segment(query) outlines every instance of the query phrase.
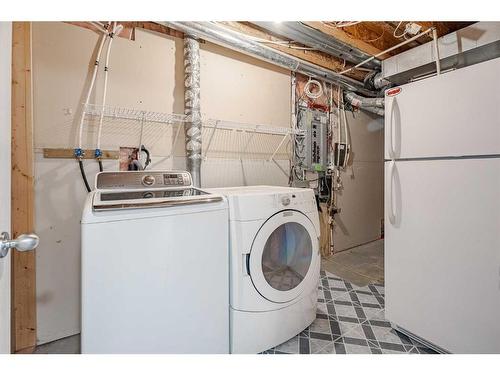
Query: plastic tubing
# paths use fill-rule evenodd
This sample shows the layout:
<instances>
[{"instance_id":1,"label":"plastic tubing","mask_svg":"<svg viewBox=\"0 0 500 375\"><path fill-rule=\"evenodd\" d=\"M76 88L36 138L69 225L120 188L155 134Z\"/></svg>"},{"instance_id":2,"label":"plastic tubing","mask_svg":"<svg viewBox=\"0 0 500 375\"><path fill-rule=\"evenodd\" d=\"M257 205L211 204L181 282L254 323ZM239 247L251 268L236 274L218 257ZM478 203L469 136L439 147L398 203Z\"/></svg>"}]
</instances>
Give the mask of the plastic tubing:
<instances>
[{"instance_id":1,"label":"plastic tubing","mask_svg":"<svg viewBox=\"0 0 500 375\"><path fill-rule=\"evenodd\" d=\"M78 135L79 133L78 140L78 145L77 149L81 153L82 142L83 132L83 126L85 114L85 110L89 102L90 98L95 82L98 70L99 62L102 52L104 44L109 34L104 34L100 42L96 58L94 65L94 68L90 85L85 98L84 105L81 116L79 124ZM75 149L75 156L80 156L82 155L76 155L77 151Z\"/></svg>"},{"instance_id":2,"label":"plastic tubing","mask_svg":"<svg viewBox=\"0 0 500 375\"><path fill-rule=\"evenodd\" d=\"M104 108L106 103L107 91L108 80L109 70L109 64L111 52L112 44L114 37L118 35L123 29L123 25L116 25L116 22L114 22L112 31L108 34L109 38L106 54L105 64L104 71L104 84L101 111L98 128L97 145L95 152L95 157L98 158L101 156L101 152L100 148L101 144L101 138L103 121L104 113Z\"/></svg>"},{"instance_id":3,"label":"plastic tubing","mask_svg":"<svg viewBox=\"0 0 500 375\"><path fill-rule=\"evenodd\" d=\"M317 99L323 95L323 87L321 83L317 80L310 78L307 82L304 87L304 91L307 97L311 99ZM311 89L311 85L315 85L319 88L316 92L312 92Z\"/></svg>"}]
</instances>

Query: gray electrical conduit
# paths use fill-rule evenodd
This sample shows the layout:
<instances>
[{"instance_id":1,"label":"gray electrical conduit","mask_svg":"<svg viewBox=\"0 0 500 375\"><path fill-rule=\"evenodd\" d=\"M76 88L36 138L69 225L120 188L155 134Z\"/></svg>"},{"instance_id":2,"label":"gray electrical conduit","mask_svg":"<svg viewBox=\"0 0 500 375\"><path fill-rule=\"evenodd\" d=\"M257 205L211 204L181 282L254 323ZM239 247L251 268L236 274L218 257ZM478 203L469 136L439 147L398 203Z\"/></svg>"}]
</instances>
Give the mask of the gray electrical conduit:
<instances>
[{"instance_id":1,"label":"gray electrical conduit","mask_svg":"<svg viewBox=\"0 0 500 375\"><path fill-rule=\"evenodd\" d=\"M266 61L292 71L296 72L331 83L338 85L347 90L354 91L367 96L372 97L377 96L376 92L364 88L363 83L335 72L285 54L275 50L247 37L240 33L212 22L156 22L163 25L180 31L186 34L196 36L200 38L255 57Z\"/></svg>"}]
</instances>

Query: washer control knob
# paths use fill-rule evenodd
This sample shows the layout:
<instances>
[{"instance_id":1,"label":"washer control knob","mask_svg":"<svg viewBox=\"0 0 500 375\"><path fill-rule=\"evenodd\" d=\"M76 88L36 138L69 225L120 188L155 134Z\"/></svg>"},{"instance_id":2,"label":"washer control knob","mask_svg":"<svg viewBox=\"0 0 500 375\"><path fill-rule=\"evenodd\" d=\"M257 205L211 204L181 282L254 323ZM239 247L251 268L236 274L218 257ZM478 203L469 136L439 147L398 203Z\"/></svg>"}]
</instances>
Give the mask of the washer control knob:
<instances>
[{"instance_id":1,"label":"washer control knob","mask_svg":"<svg viewBox=\"0 0 500 375\"><path fill-rule=\"evenodd\" d=\"M155 179L154 176L150 175L145 175L142 179L142 181L143 185L148 186L150 186L154 184L155 183Z\"/></svg>"},{"instance_id":2,"label":"washer control knob","mask_svg":"<svg viewBox=\"0 0 500 375\"><path fill-rule=\"evenodd\" d=\"M288 206L289 205L291 201L289 196L283 196L281 199L281 203L285 206Z\"/></svg>"}]
</instances>

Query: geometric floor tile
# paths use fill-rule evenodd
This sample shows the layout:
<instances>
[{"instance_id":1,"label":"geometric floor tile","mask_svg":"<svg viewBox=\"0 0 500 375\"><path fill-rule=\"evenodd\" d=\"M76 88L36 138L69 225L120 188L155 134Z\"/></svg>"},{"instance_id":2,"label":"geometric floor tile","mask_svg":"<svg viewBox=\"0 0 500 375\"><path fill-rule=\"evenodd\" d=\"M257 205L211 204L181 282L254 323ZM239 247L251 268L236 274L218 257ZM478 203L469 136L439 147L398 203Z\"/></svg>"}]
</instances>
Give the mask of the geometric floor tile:
<instances>
[{"instance_id":1,"label":"geometric floor tile","mask_svg":"<svg viewBox=\"0 0 500 375\"><path fill-rule=\"evenodd\" d=\"M423 354L437 353L394 329L389 322L385 320L384 286L379 284L370 284L364 287L358 287L329 272L321 270L316 319L306 330L284 343L264 352L264 354Z\"/></svg>"}]
</instances>

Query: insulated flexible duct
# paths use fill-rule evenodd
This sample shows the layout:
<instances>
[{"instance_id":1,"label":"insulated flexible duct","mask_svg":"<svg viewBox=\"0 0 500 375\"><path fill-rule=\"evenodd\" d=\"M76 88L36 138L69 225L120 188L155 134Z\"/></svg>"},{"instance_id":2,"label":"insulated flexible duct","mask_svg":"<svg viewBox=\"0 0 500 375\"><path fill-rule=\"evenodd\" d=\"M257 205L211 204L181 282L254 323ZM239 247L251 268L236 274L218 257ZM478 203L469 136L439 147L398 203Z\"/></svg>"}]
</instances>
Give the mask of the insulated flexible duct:
<instances>
[{"instance_id":1,"label":"insulated flexible duct","mask_svg":"<svg viewBox=\"0 0 500 375\"><path fill-rule=\"evenodd\" d=\"M198 40L194 37L186 34L184 38L184 62L185 84L185 96L184 100L185 106L185 115L187 115L187 121L185 125L186 143L187 169L191 174L193 181L193 185L197 187L201 187L201 149L202 145L201 134L200 92L200 67L199 44Z\"/></svg>"},{"instance_id":2,"label":"insulated flexible duct","mask_svg":"<svg viewBox=\"0 0 500 375\"><path fill-rule=\"evenodd\" d=\"M158 23L183 32L186 34L195 36L266 61L292 71L300 73L310 77L317 78L327 82L337 84L350 91L355 91L363 95L373 97L378 93L366 89L361 82L339 74L335 72L279 52L237 32L212 22L158 22Z\"/></svg>"},{"instance_id":3,"label":"insulated flexible duct","mask_svg":"<svg viewBox=\"0 0 500 375\"><path fill-rule=\"evenodd\" d=\"M346 92L344 95L345 100L349 103L354 107L363 109L363 110L371 112L380 116L384 116L385 112L384 107L384 98L367 98L359 96L352 92Z\"/></svg>"},{"instance_id":4,"label":"insulated flexible duct","mask_svg":"<svg viewBox=\"0 0 500 375\"><path fill-rule=\"evenodd\" d=\"M358 95L352 92L346 92L345 94L345 98L351 105L355 107L362 108L373 107L384 108L384 99L383 97L379 98L366 98Z\"/></svg>"},{"instance_id":5,"label":"insulated flexible duct","mask_svg":"<svg viewBox=\"0 0 500 375\"><path fill-rule=\"evenodd\" d=\"M388 88L392 85L390 81L386 80L383 76L383 73L375 71L372 71L365 76L364 80L364 84L365 88L366 88L373 91L379 91L384 90Z\"/></svg>"}]
</instances>

